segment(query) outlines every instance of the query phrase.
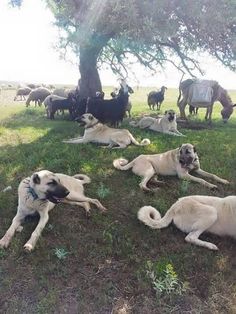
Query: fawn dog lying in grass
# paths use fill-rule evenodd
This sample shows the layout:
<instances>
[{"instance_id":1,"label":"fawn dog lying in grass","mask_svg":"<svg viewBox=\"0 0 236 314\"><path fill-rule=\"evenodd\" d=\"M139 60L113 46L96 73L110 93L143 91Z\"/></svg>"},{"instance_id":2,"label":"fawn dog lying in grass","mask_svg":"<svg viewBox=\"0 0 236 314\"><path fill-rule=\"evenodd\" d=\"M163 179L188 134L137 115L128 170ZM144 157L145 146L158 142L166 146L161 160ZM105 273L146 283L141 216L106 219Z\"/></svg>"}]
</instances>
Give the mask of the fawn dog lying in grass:
<instances>
[{"instance_id":1,"label":"fawn dog lying in grass","mask_svg":"<svg viewBox=\"0 0 236 314\"><path fill-rule=\"evenodd\" d=\"M173 176L176 175L180 178L185 180L197 182L209 188L216 188L217 186L208 182L201 178L196 177L191 175L189 172L193 171L197 174L214 180L224 184L228 184L229 182L215 175L202 170L200 167L200 162L195 148L192 144L186 143L188 144L182 144L181 147L163 153L151 155L141 155L136 158L130 162L122 158L114 160L113 163L114 167L120 170L125 170L132 169L133 173L139 176L144 177L139 185L143 190L150 191L150 188L148 188L147 183L156 175L169 175ZM157 184L159 182L156 180Z\"/></svg>"},{"instance_id":2,"label":"fawn dog lying in grass","mask_svg":"<svg viewBox=\"0 0 236 314\"><path fill-rule=\"evenodd\" d=\"M181 198L171 206L171 207L166 213L162 219L159 212L153 206L143 206L138 212L138 219L153 229L159 229L167 227L172 221L179 229L188 234L185 238L186 241L212 250L218 250L217 246L212 243L198 239L199 237L205 231L221 236L230 236L236 238L236 196L230 196L223 198L209 196L194 195Z\"/></svg>"},{"instance_id":3,"label":"fawn dog lying in grass","mask_svg":"<svg viewBox=\"0 0 236 314\"><path fill-rule=\"evenodd\" d=\"M84 194L84 189L83 185L91 181L89 177L82 174L78 174L73 177L63 174L57 173L53 173L47 170L42 170L35 173L30 177L23 179L20 184L18 190L18 206L17 213L13 220L11 225L4 236L0 241L0 248L8 247L9 244L16 231L21 231L23 227L22 228L21 224L26 216L31 215L38 212L40 217L39 222L36 228L33 232L30 238L24 246L25 250L29 251L33 250L39 237L49 218L49 211L58 203L64 203L81 206L85 209L87 213L90 211L90 203L96 205L101 211L105 211L106 209L98 200L87 197Z\"/></svg>"}]
</instances>

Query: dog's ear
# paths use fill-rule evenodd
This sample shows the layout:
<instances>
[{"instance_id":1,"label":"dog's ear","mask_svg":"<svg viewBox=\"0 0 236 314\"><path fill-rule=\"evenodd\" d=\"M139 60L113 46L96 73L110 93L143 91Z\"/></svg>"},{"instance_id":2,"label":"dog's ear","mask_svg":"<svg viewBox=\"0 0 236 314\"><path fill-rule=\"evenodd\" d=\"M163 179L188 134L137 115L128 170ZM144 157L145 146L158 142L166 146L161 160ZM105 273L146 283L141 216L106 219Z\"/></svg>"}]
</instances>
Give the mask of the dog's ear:
<instances>
[{"instance_id":1,"label":"dog's ear","mask_svg":"<svg viewBox=\"0 0 236 314\"><path fill-rule=\"evenodd\" d=\"M33 173L33 178L32 178L34 183L36 184L40 184L40 178L36 172L34 175Z\"/></svg>"},{"instance_id":2,"label":"dog's ear","mask_svg":"<svg viewBox=\"0 0 236 314\"><path fill-rule=\"evenodd\" d=\"M164 114L166 115L168 113L167 109Z\"/></svg>"},{"instance_id":3,"label":"dog's ear","mask_svg":"<svg viewBox=\"0 0 236 314\"><path fill-rule=\"evenodd\" d=\"M196 152L197 151L195 146L193 146L193 150L195 154Z\"/></svg>"},{"instance_id":4,"label":"dog's ear","mask_svg":"<svg viewBox=\"0 0 236 314\"><path fill-rule=\"evenodd\" d=\"M179 148L180 156L183 152L182 151L182 146L180 146Z\"/></svg>"},{"instance_id":5,"label":"dog's ear","mask_svg":"<svg viewBox=\"0 0 236 314\"><path fill-rule=\"evenodd\" d=\"M89 115L89 120L93 120L93 116L91 115Z\"/></svg>"}]
</instances>

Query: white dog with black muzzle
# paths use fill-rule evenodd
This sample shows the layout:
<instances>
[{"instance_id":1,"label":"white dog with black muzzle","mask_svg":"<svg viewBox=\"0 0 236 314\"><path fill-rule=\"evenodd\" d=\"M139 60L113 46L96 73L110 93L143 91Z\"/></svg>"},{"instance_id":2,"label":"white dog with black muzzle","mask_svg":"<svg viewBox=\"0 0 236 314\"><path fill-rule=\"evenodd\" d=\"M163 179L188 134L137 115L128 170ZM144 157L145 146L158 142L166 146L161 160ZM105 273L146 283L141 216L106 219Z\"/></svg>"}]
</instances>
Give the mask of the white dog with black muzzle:
<instances>
[{"instance_id":1,"label":"white dog with black muzzle","mask_svg":"<svg viewBox=\"0 0 236 314\"><path fill-rule=\"evenodd\" d=\"M37 241L49 218L49 211L58 203L64 203L81 206L89 213L90 209L90 203L96 205L101 211L105 211L106 209L98 200L87 197L84 194L84 189L83 185L91 181L89 177L82 174L78 174L73 177L63 174L57 173L53 173L47 170L42 170L35 173L30 177L23 179L20 184L18 190L18 204L17 213L13 220L11 225L4 236L0 241L0 248L7 248L16 231L21 231L23 227L21 225L26 216L34 214L38 212L40 216L39 223L24 247L26 251L30 251L34 249Z\"/></svg>"},{"instance_id":2,"label":"white dog with black muzzle","mask_svg":"<svg viewBox=\"0 0 236 314\"><path fill-rule=\"evenodd\" d=\"M130 132L126 129L119 129L108 127L107 125L103 124L90 113L86 113L76 120L85 127L84 135L80 138L75 138L63 141L63 143L77 144L88 143L92 142L95 143L107 144L106 148L126 148L128 145L133 144L139 146L145 146L150 144L150 139L144 139L139 143Z\"/></svg>"},{"instance_id":3,"label":"white dog with black muzzle","mask_svg":"<svg viewBox=\"0 0 236 314\"><path fill-rule=\"evenodd\" d=\"M193 171L197 174L214 180L223 184L229 184L229 182L215 175L205 171L200 168L200 164L198 156L195 148L192 144L186 143L188 144L182 144L181 147L162 153L158 154L148 155L141 155L136 158L130 162L128 160L121 158L113 161L113 166L120 170L125 170L132 169L133 173L143 178L139 185L143 190L149 191L151 190L147 185L149 181L155 176L160 175L177 176L181 179L197 182L208 188L216 188L217 186L204 180L204 179L193 176L189 172ZM159 182L156 180L157 184Z\"/></svg>"},{"instance_id":4,"label":"white dog with black muzzle","mask_svg":"<svg viewBox=\"0 0 236 314\"><path fill-rule=\"evenodd\" d=\"M154 118L149 116L141 118L142 119L137 122L131 121L130 124L131 126L138 127L142 129L149 129L158 132L171 135L178 136L186 136L177 130L177 128L176 115L174 110L166 110L164 116L162 117Z\"/></svg>"}]
</instances>

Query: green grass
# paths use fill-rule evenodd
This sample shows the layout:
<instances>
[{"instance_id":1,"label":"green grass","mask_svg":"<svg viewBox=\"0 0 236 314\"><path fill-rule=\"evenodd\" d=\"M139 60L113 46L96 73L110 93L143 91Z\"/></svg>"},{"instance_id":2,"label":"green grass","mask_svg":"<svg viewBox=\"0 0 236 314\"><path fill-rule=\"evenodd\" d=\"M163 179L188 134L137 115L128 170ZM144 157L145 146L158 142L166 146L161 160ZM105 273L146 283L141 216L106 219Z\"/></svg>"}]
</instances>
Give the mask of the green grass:
<instances>
[{"instance_id":1,"label":"green grass","mask_svg":"<svg viewBox=\"0 0 236 314\"><path fill-rule=\"evenodd\" d=\"M183 139L137 129L130 127L128 121L124 121L123 126L129 128L138 140L148 137L153 144L145 147L130 146L124 150L105 150L94 144L78 145L63 144L61 140L83 134L83 129L74 123L56 116L55 121L46 120L43 108L25 108L24 103L13 102L14 91L3 91L0 97L1 120L0 125L0 191L9 185L14 189L5 193L0 192L0 224L1 236L5 233L16 211L17 203L17 188L21 179L40 169L47 169L72 175L76 173L86 173L93 181L85 187L85 194L98 199L110 210L104 215L93 208L91 218L86 217L84 210L72 206L58 205L50 214L50 220L31 255L23 253L23 246L37 224L37 220L25 222L23 231L15 236L8 250L0 250L0 313L112 313L119 313L117 309L125 308L132 313L236 313L235 241L228 238L221 238L207 234L201 237L216 244L220 248L219 252L213 252L185 243L183 234L173 226L159 231L150 229L139 222L136 217L137 211L142 205L151 205L158 208L162 214L181 196L195 194L223 196L235 194L236 186L236 119L235 112L226 126L221 122L220 113L221 107L218 103L214 105L213 123L210 128L204 121L205 110L201 108L199 116L193 118L188 128L179 128L187 137ZM230 186L219 185L218 191L211 191L195 183L182 182L176 178L168 177L159 178L165 182L156 193L143 193L137 185L141 179L129 172L116 171L111 164L114 159L122 156L130 160L140 154L162 152L180 146L184 141L196 145L200 158L202 168L214 173L230 181ZM180 295L161 295L158 299L152 284L146 275L146 266L149 261L154 265L171 264L180 281L187 284L188 289ZM140 88L130 97L133 105L132 113L134 118L150 112L146 103L146 94L152 89L148 88ZM168 88L162 112L171 107L178 111L176 106L177 90ZM63 259L58 257L58 249L69 253ZM236 92L231 91L232 99L236 99ZM107 95L111 89L104 89Z\"/></svg>"}]
</instances>

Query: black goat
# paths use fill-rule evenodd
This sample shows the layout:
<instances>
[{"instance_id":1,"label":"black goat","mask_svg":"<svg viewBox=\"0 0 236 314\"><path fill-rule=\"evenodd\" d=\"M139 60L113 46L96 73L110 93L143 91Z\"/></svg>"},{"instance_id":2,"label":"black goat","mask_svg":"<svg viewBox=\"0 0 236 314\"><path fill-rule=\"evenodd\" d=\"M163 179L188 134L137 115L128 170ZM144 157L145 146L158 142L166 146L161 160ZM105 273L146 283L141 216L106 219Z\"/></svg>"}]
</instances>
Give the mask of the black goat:
<instances>
[{"instance_id":1,"label":"black goat","mask_svg":"<svg viewBox=\"0 0 236 314\"><path fill-rule=\"evenodd\" d=\"M149 107L149 108L154 110L156 104L157 106L157 110L160 110L161 105L164 100L165 89L166 91L167 87L164 86L162 86L160 92L152 91L148 94L148 98L147 100Z\"/></svg>"},{"instance_id":2,"label":"black goat","mask_svg":"<svg viewBox=\"0 0 236 314\"><path fill-rule=\"evenodd\" d=\"M128 113L129 118L131 118L131 113L132 105L130 100L129 99L129 94L130 94L134 93L133 89L129 86L127 84L128 93L128 97L127 102L125 106L125 112L129 112ZM110 94L113 99L117 98L117 96L118 96L120 92L121 90L121 92L125 93L124 89L125 88L121 85L120 91L119 91L116 87Z\"/></svg>"},{"instance_id":3,"label":"black goat","mask_svg":"<svg viewBox=\"0 0 236 314\"><path fill-rule=\"evenodd\" d=\"M70 114L70 118L72 119L75 117L76 105L76 101L75 96L71 93L69 93L67 98L63 99L54 99L53 101L53 96L50 100L50 104L49 104L47 109L48 115L50 119L54 119L54 116L57 110L68 110Z\"/></svg>"},{"instance_id":4,"label":"black goat","mask_svg":"<svg viewBox=\"0 0 236 314\"><path fill-rule=\"evenodd\" d=\"M87 108L86 113L90 113L103 123L109 122L113 125L117 126L123 119L125 114L126 107L128 100L128 93L124 93L124 92L121 88L116 98L111 99L107 100L106 99L88 98L87 104Z\"/></svg>"},{"instance_id":5,"label":"black goat","mask_svg":"<svg viewBox=\"0 0 236 314\"><path fill-rule=\"evenodd\" d=\"M76 103L75 116L76 118L81 116L87 112L86 110L87 108L87 102L89 98L81 98L79 93L78 91L75 95L76 99ZM105 95L106 94L102 91L97 91L95 97L92 97L92 99L94 99L99 100L97 99L103 100Z\"/></svg>"}]
</instances>

